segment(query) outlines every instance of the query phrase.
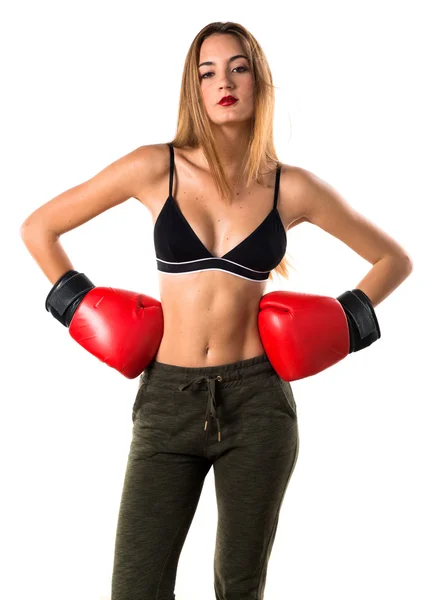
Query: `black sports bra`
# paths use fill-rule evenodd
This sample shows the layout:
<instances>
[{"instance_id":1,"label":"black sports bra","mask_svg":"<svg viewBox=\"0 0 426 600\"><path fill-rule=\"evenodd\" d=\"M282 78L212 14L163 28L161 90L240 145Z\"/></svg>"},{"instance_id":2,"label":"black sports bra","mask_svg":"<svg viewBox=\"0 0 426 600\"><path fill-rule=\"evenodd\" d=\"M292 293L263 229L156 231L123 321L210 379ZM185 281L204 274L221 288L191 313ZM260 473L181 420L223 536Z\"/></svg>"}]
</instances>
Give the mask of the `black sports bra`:
<instances>
[{"instance_id":1,"label":"black sports bra","mask_svg":"<svg viewBox=\"0 0 426 600\"><path fill-rule=\"evenodd\" d=\"M174 164L174 150L172 145L168 143L170 151L169 195L156 221L154 228L154 243L158 270L167 274L176 275L211 270L220 270L251 281L267 281L269 273L281 262L286 250L286 232L277 209L277 202L281 167L277 167L273 208L257 228L247 237L231 250L221 257L216 257L211 254L198 237L184 216L172 195Z\"/></svg>"}]
</instances>

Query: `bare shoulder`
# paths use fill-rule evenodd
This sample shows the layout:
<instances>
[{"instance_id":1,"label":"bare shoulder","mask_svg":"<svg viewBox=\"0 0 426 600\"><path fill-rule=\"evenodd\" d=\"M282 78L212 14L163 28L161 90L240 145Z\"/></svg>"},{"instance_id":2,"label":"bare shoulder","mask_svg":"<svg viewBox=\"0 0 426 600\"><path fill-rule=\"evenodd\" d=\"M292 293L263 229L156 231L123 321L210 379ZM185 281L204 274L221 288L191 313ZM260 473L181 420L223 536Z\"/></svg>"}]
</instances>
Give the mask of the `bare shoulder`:
<instances>
[{"instance_id":1,"label":"bare shoulder","mask_svg":"<svg viewBox=\"0 0 426 600\"><path fill-rule=\"evenodd\" d=\"M356 214L353 208L335 188L317 175L305 168L298 166L290 166L287 172L283 183L287 201L293 210L296 218L306 221L323 228L326 219L334 217L337 211L345 211L348 215L349 213Z\"/></svg>"},{"instance_id":2,"label":"bare shoulder","mask_svg":"<svg viewBox=\"0 0 426 600\"><path fill-rule=\"evenodd\" d=\"M135 151L135 156L139 175L136 186L137 188L135 192L134 197L151 210L151 203L152 191L164 178L168 174L170 166L170 152L167 143L154 144L141 146Z\"/></svg>"},{"instance_id":3,"label":"bare shoulder","mask_svg":"<svg viewBox=\"0 0 426 600\"><path fill-rule=\"evenodd\" d=\"M307 209L302 191L303 186L304 170L300 167L294 165L279 163L281 168L278 208L286 230L290 229L301 223L309 220L307 214Z\"/></svg>"},{"instance_id":4,"label":"bare shoulder","mask_svg":"<svg viewBox=\"0 0 426 600\"><path fill-rule=\"evenodd\" d=\"M337 192L326 182L310 171L302 167L294 165L287 165L281 164L280 194L285 214L289 229L303 222L308 222L320 226L319 221L319 216L322 206L322 213L326 210L325 203L320 200L332 195L336 201L338 196ZM345 202L343 198L339 197L341 203ZM349 208L347 202L345 207Z\"/></svg>"}]
</instances>

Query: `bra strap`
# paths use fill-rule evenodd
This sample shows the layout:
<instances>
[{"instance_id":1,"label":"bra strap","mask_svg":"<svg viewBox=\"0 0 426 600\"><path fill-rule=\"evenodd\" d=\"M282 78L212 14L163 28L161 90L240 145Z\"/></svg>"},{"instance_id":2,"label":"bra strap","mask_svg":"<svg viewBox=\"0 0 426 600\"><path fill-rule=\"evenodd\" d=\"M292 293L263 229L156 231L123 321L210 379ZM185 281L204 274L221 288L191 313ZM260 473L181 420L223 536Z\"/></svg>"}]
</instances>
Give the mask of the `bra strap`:
<instances>
[{"instance_id":1,"label":"bra strap","mask_svg":"<svg viewBox=\"0 0 426 600\"><path fill-rule=\"evenodd\" d=\"M274 209L276 208L277 204L279 188L280 177L281 167L280 165L277 169L276 174L275 186L274 199Z\"/></svg>"},{"instance_id":2,"label":"bra strap","mask_svg":"<svg viewBox=\"0 0 426 600\"><path fill-rule=\"evenodd\" d=\"M171 143L168 143L168 144L170 151L170 163L169 184L169 197L172 196L173 184L174 161L174 151L173 147Z\"/></svg>"}]
</instances>

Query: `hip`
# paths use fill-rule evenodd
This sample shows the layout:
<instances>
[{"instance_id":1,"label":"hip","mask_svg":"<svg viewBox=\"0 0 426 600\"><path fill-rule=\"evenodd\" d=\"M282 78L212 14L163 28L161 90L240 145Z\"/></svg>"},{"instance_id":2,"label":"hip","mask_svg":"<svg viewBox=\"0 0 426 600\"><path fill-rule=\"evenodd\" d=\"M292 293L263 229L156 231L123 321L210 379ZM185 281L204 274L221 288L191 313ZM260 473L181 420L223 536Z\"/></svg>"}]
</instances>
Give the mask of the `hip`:
<instances>
[{"instance_id":1,"label":"hip","mask_svg":"<svg viewBox=\"0 0 426 600\"><path fill-rule=\"evenodd\" d=\"M179 432L184 436L193 429L194 436L203 435L199 440L205 443L212 430L219 441L225 437L229 440L244 435L253 434L253 439L277 440L280 444L283 437L292 443L297 435L297 407L290 383L281 379L272 366L265 352L248 359L213 366L195 367L178 366L153 360L140 376L139 389L133 407L132 419L140 431L144 430L146 434L156 430L156 435L164 441L178 436Z\"/></svg>"}]
</instances>

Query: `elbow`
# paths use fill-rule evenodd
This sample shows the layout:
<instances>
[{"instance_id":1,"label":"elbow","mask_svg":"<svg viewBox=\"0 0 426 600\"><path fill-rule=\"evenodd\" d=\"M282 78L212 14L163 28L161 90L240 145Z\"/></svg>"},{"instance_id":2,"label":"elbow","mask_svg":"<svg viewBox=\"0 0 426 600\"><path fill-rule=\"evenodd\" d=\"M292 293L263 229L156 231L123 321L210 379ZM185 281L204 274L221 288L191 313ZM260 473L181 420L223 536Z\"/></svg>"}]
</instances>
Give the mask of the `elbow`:
<instances>
[{"instance_id":1,"label":"elbow","mask_svg":"<svg viewBox=\"0 0 426 600\"><path fill-rule=\"evenodd\" d=\"M411 257L407 254L404 256L405 264L406 262L407 273L410 274L413 270L413 261Z\"/></svg>"},{"instance_id":2,"label":"elbow","mask_svg":"<svg viewBox=\"0 0 426 600\"><path fill-rule=\"evenodd\" d=\"M19 230L19 232L21 239L25 242L28 236L29 227L28 223L24 221Z\"/></svg>"},{"instance_id":3,"label":"elbow","mask_svg":"<svg viewBox=\"0 0 426 600\"><path fill-rule=\"evenodd\" d=\"M22 238L25 234L28 228L28 224L29 225L27 221L24 221L21 225L19 231Z\"/></svg>"},{"instance_id":4,"label":"elbow","mask_svg":"<svg viewBox=\"0 0 426 600\"><path fill-rule=\"evenodd\" d=\"M24 243L26 245L35 239L40 239L40 236L45 237L56 240L60 237L39 223L34 223L36 222L26 219L21 225L19 231L20 236Z\"/></svg>"},{"instance_id":5,"label":"elbow","mask_svg":"<svg viewBox=\"0 0 426 600\"><path fill-rule=\"evenodd\" d=\"M20 236L23 238L28 235L28 234L30 230L34 230L35 226L35 221L30 214L24 221L21 225L20 228L19 233L20 231Z\"/></svg>"},{"instance_id":6,"label":"elbow","mask_svg":"<svg viewBox=\"0 0 426 600\"><path fill-rule=\"evenodd\" d=\"M408 253L404 252L405 253L394 254L390 254L385 257L394 262L395 268L402 272L406 272L408 276L413 270L413 261L411 257Z\"/></svg>"},{"instance_id":7,"label":"elbow","mask_svg":"<svg viewBox=\"0 0 426 600\"><path fill-rule=\"evenodd\" d=\"M34 238L35 234L35 229L33 225L26 221L24 221L24 222L21 226L19 232L21 238L26 246L28 242L29 242L30 238Z\"/></svg>"}]
</instances>

